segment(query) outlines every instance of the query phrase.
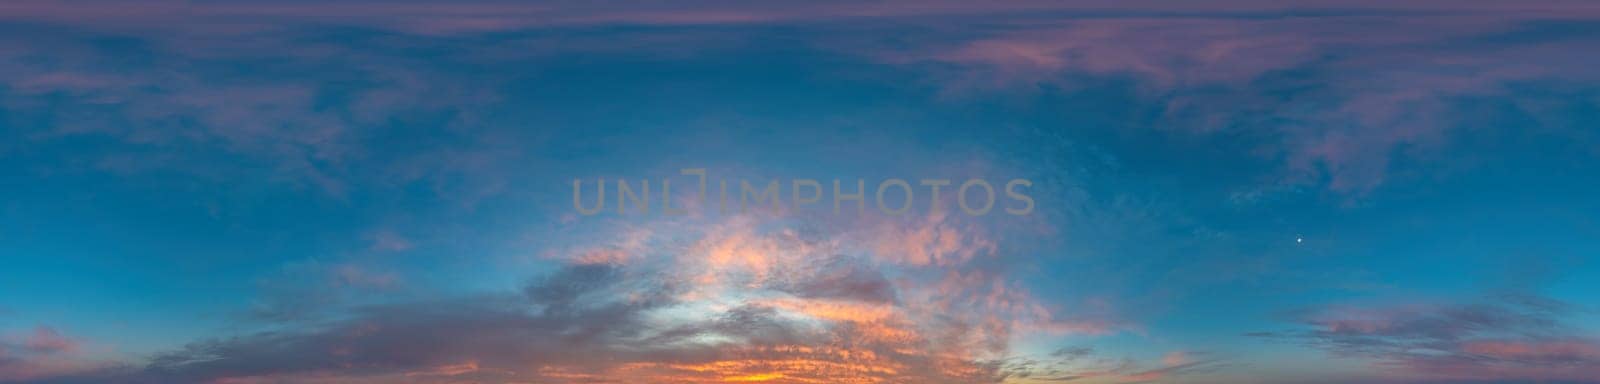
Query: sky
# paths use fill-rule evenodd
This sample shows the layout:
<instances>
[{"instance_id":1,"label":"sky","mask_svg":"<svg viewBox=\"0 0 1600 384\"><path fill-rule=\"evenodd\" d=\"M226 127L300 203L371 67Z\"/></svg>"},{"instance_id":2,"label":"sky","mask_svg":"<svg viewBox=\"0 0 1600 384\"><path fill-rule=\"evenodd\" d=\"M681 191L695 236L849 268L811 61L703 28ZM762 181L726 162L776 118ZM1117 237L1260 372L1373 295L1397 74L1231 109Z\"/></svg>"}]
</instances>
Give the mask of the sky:
<instances>
[{"instance_id":1,"label":"sky","mask_svg":"<svg viewBox=\"0 0 1600 384\"><path fill-rule=\"evenodd\" d=\"M0 383L1555 383L1600 383L1600 68L1600 3L1585 1L878 1L750 2L694 1L10 1L0 3ZM738 205L772 184L775 198Z\"/></svg>"}]
</instances>

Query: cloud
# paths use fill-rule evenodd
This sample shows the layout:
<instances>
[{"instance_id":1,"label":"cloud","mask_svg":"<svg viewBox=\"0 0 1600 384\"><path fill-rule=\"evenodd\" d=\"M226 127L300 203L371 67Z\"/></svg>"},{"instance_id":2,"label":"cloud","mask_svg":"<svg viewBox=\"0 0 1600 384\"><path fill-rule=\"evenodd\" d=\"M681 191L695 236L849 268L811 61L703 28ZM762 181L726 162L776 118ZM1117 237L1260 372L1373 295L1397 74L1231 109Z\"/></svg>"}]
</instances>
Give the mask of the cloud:
<instances>
[{"instance_id":1,"label":"cloud","mask_svg":"<svg viewBox=\"0 0 1600 384\"><path fill-rule=\"evenodd\" d=\"M531 280L516 291L380 301L358 300L329 293L327 284L344 284L349 277L342 265L324 267L313 262L288 270L282 285L297 281L319 287L287 297L332 299L312 303L297 316L275 316L258 331L200 340L155 356L146 363L50 375L50 381L119 383L392 382L417 383L526 380L555 383L602 382L978 383L1004 380L1000 362L1010 354L1010 340L1027 333L1084 332L1075 320L1065 320L1001 274L968 263L902 264L856 251L876 249L875 243L840 234L875 233L838 228L839 233L796 230L807 226L780 218L738 217L701 225L662 222L591 248L630 254L597 261L592 257L556 258L558 269Z\"/></svg>"},{"instance_id":2,"label":"cloud","mask_svg":"<svg viewBox=\"0 0 1600 384\"><path fill-rule=\"evenodd\" d=\"M385 230L373 232L369 236L370 244L369 249L373 251L382 252L403 252L411 249L415 246L411 240L395 232Z\"/></svg>"},{"instance_id":3,"label":"cloud","mask_svg":"<svg viewBox=\"0 0 1600 384\"><path fill-rule=\"evenodd\" d=\"M1360 196L1378 189L1402 162L1428 164L1446 154L1453 135L1472 128L1481 115L1467 118L1463 100L1519 100L1518 84L1600 84L1600 80L1582 64L1596 59L1590 37L1573 33L1560 25L1589 23L1541 14L1486 14L1469 12L1431 15L1387 12L1244 18L1225 15L1196 15L1165 17L1062 17L1050 22L1016 22L1001 28L954 33L955 37L903 47L864 48L861 53L888 63L924 69L949 93L987 95L997 92L1038 93L1041 86L1073 93L1121 79L1129 80L1140 101L1149 104L1156 120L1139 128L1200 135L1267 137L1252 150L1260 157L1278 162L1279 183L1319 185L1337 193ZM1559 100L1513 103L1507 109L1544 110L1543 104L1564 104ZM1554 129L1555 134L1585 139L1580 130ZM1581 99L1568 99L1565 104L1582 104ZM1543 121L1555 128L1561 121Z\"/></svg>"},{"instance_id":4,"label":"cloud","mask_svg":"<svg viewBox=\"0 0 1600 384\"><path fill-rule=\"evenodd\" d=\"M1202 3L1163 0L1133 2L1096 0L1066 3L1047 1L1023 1L994 4L953 1L932 1L913 5L883 2L820 1L794 4L694 1L665 4L633 1L609 6L576 3L548 4L526 4L497 1L471 1L447 4L431 4L413 1L395 2L354 1L331 5L297 1L263 4L247 2L200 3L180 1L153 1L108 12L113 1L99 1L64 3L50 0L18 0L0 6L5 20L54 23L92 23L107 27L134 29L170 28L178 24L188 28L207 27L207 31L259 30L289 24L322 23L352 25L429 34L475 33L536 28L608 25L687 25L784 24L871 19L915 19L1122 12L1188 14L1313 11L1328 10L1411 12L1428 11L1516 13L1555 16L1596 13L1596 8L1579 1L1550 0L1509 3L1488 1L1411 1L1405 2L1304 0L1285 2L1235 0Z\"/></svg>"},{"instance_id":5,"label":"cloud","mask_svg":"<svg viewBox=\"0 0 1600 384\"><path fill-rule=\"evenodd\" d=\"M398 273L382 268L349 262L328 264L315 260L288 263L277 271L256 280L258 296L251 304L248 318L272 322L314 319L335 314L338 310L351 305L370 302L368 295L375 292L387 293L402 288L404 282Z\"/></svg>"},{"instance_id":6,"label":"cloud","mask_svg":"<svg viewBox=\"0 0 1600 384\"><path fill-rule=\"evenodd\" d=\"M579 369L605 363L603 357L618 359L640 358L655 352L630 349L628 343L646 331L642 312L666 304L664 295L620 301L607 297L586 304L579 300L629 286L644 294L669 291L642 288L624 280L609 266L573 266L530 285L526 295L482 295L435 301L366 306L347 313L348 317L328 323L299 323L290 328L194 342L179 350L158 355L144 368L83 374L107 382L227 382L231 380L305 380L332 375L346 380L382 382L397 376L416 382L455 377L506 378L508 374L534 374L538 363Z\"/></svg>"},{"instance_id":7,"label":"cloud","mask_svg":"<svg viewBox=\"0 0 1600 384\"><path fill-rule=\"evenodd\" d=\"M54 327L40 325L28 332L0 334L0 382L27 382L64 376L68 376L81 372L101 369L112 364L91 359L85 355L84 341L78 338L68 336Z\"/></svg>"},{"instance_id":8,"label":"cloud","mask_svg":"<svg viewBox=\"0 0 1600 384\"><path fill-rule=\"evenodd\" d=\"M8 41L0 62L3 105L27 112L12 119L50 126L27 136L47 142L82 136L108 136L130 144L84 160L107 172L130 174L178 170L215 178L242 170L341 198L365 186L430 182L441 194L471 202L506 191L505 163L516 161L517 146L498 145L485 121L507 97L505 85L545 58L580 52L687 59L722 48L745 48L760 33L735 35L693 26L736 24L755 32L772 23L802 29L801 39L824 55L847 50L864 64L887 63L896 71L924 75L948 93L1007 91L1038 92L1041 85L1072 91L1126 80L1155 119L1145 126L1174 133L1261 138L1250 151L1279 168L1260 190L1282 190L1282 184L1322 186L1338 194L1361 196L1379 189L1402 167L1426 166L1450 150L1453 137L1482 119L1462 104L1473 99L1501 100L1509 110L1540 112L1585 103L1569 94L1509 97L1521 83L1596 85L1600 80L1583 69L1595 59L1580 31L1593 6L1557 1L1516 4L1417 2L1403 4L1302 2L1287 5L1252 1L1194 4L1176 2L974 5L954 2L923 6L829 2L801 5L703 3L641 6L623 12L608 7L529 5L489 2L452 5L349 3L334 7L298 3L278 4L160 2L121 14L45 1L9 3L8 19L43 23L12 26L57 31L51 38ZM444 120L438 143L471 136L486 138L408 153L389 153L376 144L396 120L432 124ZM839 43L862 25L885 19L903 20L904 41ZM213 23L234 28L245 21L272 26L218 34L193 26L160 34L149 28ZM583 25L671 24L684 27L644 32L596 31ZM336 31L307 25L384 27L385 31ZM1592 141L1584 130L1552 128L1554 134ZM409 35L414 30L460 30L461 36ZM1572 122L1555 115L1535 113L1551 128ZM110 34L126 46L93 43ZM531 31L565 31L556 40ZM109 66L130 55L149 59ZM951 24L942 18L965 18L973 22ZM484 31L521 30L503 37ZM107 32L131 23L145 27Z\"/></svg>"},{"instance_id":9,"label":"cloud","mask_svg":"<svg viewBox=\"0 0 1600 384\"><path fill-rule=\"evenodd\" d=\"M802 276L789 282L780 282L779 285L787 285L777 289L791 293L798 297L821 299L825 298L848 299L866 302L889 303L897 301L895 287L880 271L872 268L861 261L843 257L835 257L830 260L820 261L817 269L807 276Z\"/></svg>"},{"instance_id":10,"label":"cloud","mask_svg":"<svg viewBox=\"0 0 1600 384\"><path fill-rule=\"evenodd\" d=\"M7 29L28 29L49 38L0 39L0 105L16 112L5 117L17 138L67 158L49 172L103 172L121 176L173 173L210 181L268 180L339 198L374 182L411 183L424 176L482 175L471 157L448 155L457 149L443 147L406 156L429 157L428 165L388 159L391 155L368 141L394 122L428 120L457 128L469 126L475 112L495 98L491 90L434 63L426 65L371 45L305 44L294 41L298 33L251 33L223 39L210 35L153 35L136 33L120 37L116 44L98 44L108 34L92 29L8 24ZM113 145L93 153L72 152L67 144L82 138L110 139ZM232 64L251 68L242 72L228 69ZM269 58L260 52L277 52Z\"/></svg>"},{"instance_id":11,"label":"cloud","mask_svg":"<svg viewBox=\"0 0 1600 384\"><path fill-rule=\"evenodd\" d=\"M41 326L36 328L24 341L23 345L28 351L41 354L62 353L70 353L79 350L79 343L64 336L58 331L53 328Z\"/></svg>"},{"instance_id":12,"label":"cloud","mask_svg":"<svg viewBox=\"0 0 1600 384\"><path fill-rule=\"evenodd\" d=\"M1445 380L1524 380L1537 381L1588 380L1600 375L1600 343L1565 325L1562 320L1574 314L1572 307L1550 299L1517 295L1465 303L1373 307L1336 307L1301 314L1297 317L1308 329L1294 331L1258 333L1253 336L1300 343L1343 357L1370 360L1385 368L1427 378Z\"/></svg>"},{"instance_id":13,"label":"cloud","mask_svg":"<svg viewBox=\"0 0 1600 384\"><path fill-rule=\"evenodd\" d=\"M1011 383L1049 383L1072 382L1119 383L1157 382L1180 376L1213 372L1226 364L1223 360L1214 358L1192 359L1191 352L1177 351L1166 354L1156 361L1143 362L1130 358L1115 358L1099 355L1092 347L1067 347L1055 351L1046 356L1012 358L1001 368Z\"/></svg>"}]
</instances>

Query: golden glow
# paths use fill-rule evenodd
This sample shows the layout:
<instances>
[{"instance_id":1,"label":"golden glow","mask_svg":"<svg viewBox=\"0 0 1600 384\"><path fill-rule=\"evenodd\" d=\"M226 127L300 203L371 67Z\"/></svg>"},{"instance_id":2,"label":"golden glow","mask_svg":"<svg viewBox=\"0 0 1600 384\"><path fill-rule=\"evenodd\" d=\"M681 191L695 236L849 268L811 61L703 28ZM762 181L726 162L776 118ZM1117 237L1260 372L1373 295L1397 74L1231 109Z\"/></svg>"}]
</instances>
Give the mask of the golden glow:
<instances>
[{"instance_id":1,"label":"golden glow","mask_svg":"<svg viewBox=\"0 0 1600 384\"><path fill-rule=\"evenodd\" d=\"M780 373L767 373L765 374L755 374L725 378L724 381L729 382L764 382L782 378L785 376Z\"/></svg>"}]
</instances>

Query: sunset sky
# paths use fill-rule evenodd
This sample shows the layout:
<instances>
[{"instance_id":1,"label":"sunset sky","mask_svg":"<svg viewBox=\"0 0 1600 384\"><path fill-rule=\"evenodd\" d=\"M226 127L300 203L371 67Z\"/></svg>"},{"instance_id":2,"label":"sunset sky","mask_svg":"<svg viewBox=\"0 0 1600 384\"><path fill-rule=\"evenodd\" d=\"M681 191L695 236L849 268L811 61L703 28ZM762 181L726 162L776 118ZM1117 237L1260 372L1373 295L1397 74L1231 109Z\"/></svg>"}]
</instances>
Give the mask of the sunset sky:
<instances>
[{"instance_id":1,"label":"sunset sky","mask_svg":"<svg viewBox=\"0 0 1600 384\"><path fill-rule=\"evenodd\" d=\"M78 1L0 0L0 383L912 383L1600 383L1600 1L807 1ZM741 181L776 185L780 209L718 210L714 198L720 181L737 196ZM668 198L684 215L616 211L618 179ZM962 210L958 186L976 178L994 187L993 211L977 216ZM880 181L907 180L913 197L901 215L877 209ZM862 179L865 210L833 212L833 180L851 192ZM599 182L609 183L606 210L590 215L574 207L574 180L587 207ZM796 206L795 180L819 181L818 203ZM1020 179L1033 206L1024 215L1007 182ZM698 180L685 169L704 169L713 199L697 199ZM936 201L921 180L949 180Z\"/></svg>"}]
</instances>

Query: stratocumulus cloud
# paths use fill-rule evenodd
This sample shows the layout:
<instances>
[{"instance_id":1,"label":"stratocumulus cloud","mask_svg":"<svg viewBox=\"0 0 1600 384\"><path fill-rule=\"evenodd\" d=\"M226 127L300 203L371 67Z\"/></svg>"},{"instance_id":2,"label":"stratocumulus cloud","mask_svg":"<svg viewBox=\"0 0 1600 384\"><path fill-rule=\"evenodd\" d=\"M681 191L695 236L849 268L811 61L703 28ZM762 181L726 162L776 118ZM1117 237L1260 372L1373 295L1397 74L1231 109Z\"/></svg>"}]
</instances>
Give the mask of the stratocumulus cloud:
<instances>
[{"instance_id":1,"label":"stratocumulus cloud","mask_svg":"<svg viewBox=\"0 0 1600 384\"><path fill-rule=\"evenodd\" d=\"M1433 380L1516 380L1581 381L1591 379L1600 373L1595 367L1600 355L1600 342L1576 332L1561 320L1577 309L1569 304L1540 297L1519 294L1466 303L1424 304L1365 307L1338 307L1301 314L1301 321L1311 329L1289 332L1251 334L1255 336L1304 343L1339 356L1375 359L1382 367L1405 372Z\"/></svg>"},{"instance_id":2,"label":"stratocumulus cloud","mask_svg":"<svg viewBox=\"0 0 1600 384\"><path fill-rule=\"evenodd\" d=\"M749 216L714 224L689 245L604 260L577 254L556 271L532 279L521 291L354 307L340 317L315 321L290 320L292 327L193 342L178 350L160 353L147 366L89 371L59 379L110 382L451 382L460 380L562 382L711 382L760 381L801 382L998 382L1019 368L1003 365L1010 341L1024 334L1060 329L1069 332L1112 332L1111 323L1072 325L997 273L976 264L998 254L984 251L974 258L937 265L904 262L915 257L854 252L874 248L827 235L812 238ZM948 243L951 251L988 246L982 241Z\"/></svg>"}]
</instances>

